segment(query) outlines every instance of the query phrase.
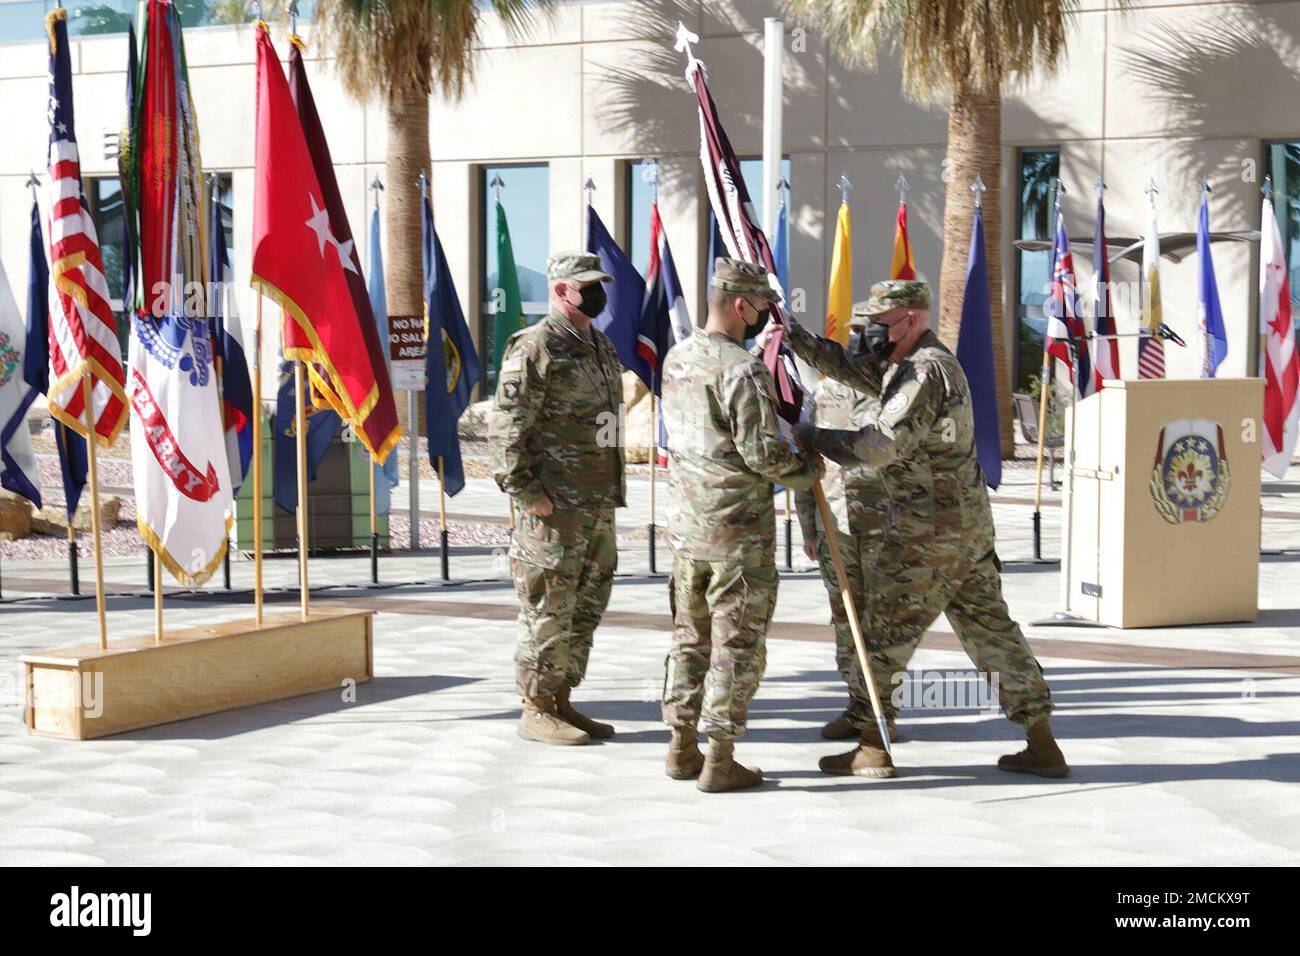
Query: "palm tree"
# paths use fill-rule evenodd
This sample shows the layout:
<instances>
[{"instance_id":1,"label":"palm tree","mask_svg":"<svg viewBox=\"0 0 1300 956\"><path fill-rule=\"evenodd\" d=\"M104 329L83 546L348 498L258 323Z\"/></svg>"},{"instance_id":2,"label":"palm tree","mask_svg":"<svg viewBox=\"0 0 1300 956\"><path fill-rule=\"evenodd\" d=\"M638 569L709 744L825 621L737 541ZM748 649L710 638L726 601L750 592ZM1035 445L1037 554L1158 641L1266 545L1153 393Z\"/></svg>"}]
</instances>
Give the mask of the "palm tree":
<instances>
[{"instance_id":1,"label":"palm tree","mask_svg":"<svg viewBox=\"0 0 1300 956\"><path fill-rule=\"evenodd\" d=\"M1079 7L1079 0L786 0L792 14L821 29L840 56L849 64L874 67L878 50L885 45L901 53L904 94L918 104L948 106L947 185L944 214L944 252L940 276L939 325L941 338L954 349L958 336L975 199L970 187L978 173L988 187L983 199L993 327L1002 329L1001 100L1004 90L1035 71L1052 71L1061 61L1070 24ZM993 336L1003 456L1014 453L1008 361L1004 336Z\"/></svg>"},{"instance_id":2,"label":"palm tree","mask_svg":"<svg viewBox=\"0 0 1300 956\"><path fill-rule=\"evenodd\" d=\"M319 0L316 13L317 32L323 51L334 57L334 65L348 93L363 103L381 96L387 108L387 226L390 252L386 259L386 294L392 315L420 315L423 311L420 196L415 186L421 171L430 169L430 98L436 90L450 99L459 100L472 76L482 16L494 12L512 36L522 35L532 23L534 11L551 7L550 0L345 0Z\"/></svg>"}]
</instances>

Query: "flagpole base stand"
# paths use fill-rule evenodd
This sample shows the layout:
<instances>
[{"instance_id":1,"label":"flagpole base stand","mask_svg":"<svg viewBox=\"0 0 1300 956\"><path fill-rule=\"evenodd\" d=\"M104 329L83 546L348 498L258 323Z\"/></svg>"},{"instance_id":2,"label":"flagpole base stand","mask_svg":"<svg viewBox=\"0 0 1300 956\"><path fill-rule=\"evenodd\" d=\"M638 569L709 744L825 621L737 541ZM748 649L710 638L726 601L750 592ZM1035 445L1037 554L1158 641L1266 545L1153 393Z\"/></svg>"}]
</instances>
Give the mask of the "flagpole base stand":
<instances>
[{"instance_id":1,"label":"flagpole base stand","mask_svg":"<svg viewBox=\"0 0 1300 956\"><path fill-rule=\"evenodd\" d=\"M1105 629L1109 626L1091 619L1085 618L1073 611L1067 609L1053 612L1050 616L1030 621L1031 626L1050 626L1079 627Z\"/></svg>"},{"instance_id":2,"label":"flagpole base stand","mask_svg":"<svg viewBox=\"0 0 1300 956\"><path fill-rule=\"evenodd\" d=\"M656 537L656 527L654 523L647 524L648 540L648 547L649 569L650 574L657 574Z\"/></svg>"},{"instance_id":3,"label":"flagpole base stand","mask_svg":"<svg viewBox=\"0 0 1300 956\"><path fill-rule=\"evenodd\" d=\"M77 545L75 541L69 541L69 562L70 584L70 592L72 596L80 596L78 557Z\"/></svg>"},{"instance_id":4,"label":"flagpole base stand","mask_svg":"<svg viewBox=\"0 0 1300 956\"><path fill-rule=\"evenodd\" d=\"M792 530L793 524L791 518L784 518L785 528L785 562L786 570L793 571L793 545Z\"/></svg>"},{"instance_id":5,"label":"flagpole base stand","mask_svg":"<svg viewBox=\"0 0 1300 956\"><path fill-rule=\"evenodd\" d=\"M370 561L371 585L379 585L378 566L378 544L379 536L375 531L370 534Z\"/></svg>"},{"instance_id":6,"label":"flagpole base stand","mask_svg":"<svg viewBox=\"0 0 1300 956\"><path fill-rule=\"evenodd\" d=\"M444 581L450 581L449 566L449 534L448 530L444 528L439 531L440 543L441 579Z\"/></svg>"},{"instance_id":7,"label":"flagpole base stand","mask_svg":"<svg viewBox=\"0 0 1300 956\"><path fill-rule=\"evenodd\" d=\"M298 611L265 615L262 627L250 619L167 632L157 644L153 634L111 643L107 649L84 645L21 656L29 695L25 716L28 734L78 740L91 739L276 700L369 682L373 676L373 612L334 607L312 608L306 621Z\"/></svg>"}]
</instances>

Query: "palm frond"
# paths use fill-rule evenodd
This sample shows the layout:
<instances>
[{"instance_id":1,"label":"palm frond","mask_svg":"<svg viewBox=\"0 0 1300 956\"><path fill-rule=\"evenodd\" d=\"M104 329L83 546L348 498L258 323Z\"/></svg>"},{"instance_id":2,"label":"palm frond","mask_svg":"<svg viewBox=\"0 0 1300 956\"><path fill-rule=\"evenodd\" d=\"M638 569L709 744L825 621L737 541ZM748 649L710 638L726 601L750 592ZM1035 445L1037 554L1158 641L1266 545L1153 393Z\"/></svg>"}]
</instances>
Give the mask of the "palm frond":
<instances>
[{"instance_id":1,"label":"palm frond","mask_svg":"<svg viewBox=\"0 0 1300 956\"><path fill-rule=\"evenodd\" d=\"M785 6L795 19L821 31L831 39L832 49L848 64L874 69L881 49L899 54L902 64L904 93L916 101L929 103L944 100L958 84L975 92L1000 90L1035 71L1051 74L1063 58L1068 29L1080 5L1079 0L786 0Z\"/></svg>"},{"instance_id":2,"label":"palm frond","mask_svg":"<svg viewBox=\"0 0 1300 956\"><path fill-rule=\"evenodd\" d=\"M322 49L334 57L337 71L350 94L362 101L376 95L388 98L411 90L431 94L435 87L451 99L459 99L473 73L482 17L490 12L498 17L509 34L516 37L529 30L538 12L549 14L554 0L490 0L486 4L468 0L319 0L316 17Z\"/></svg>"}]
</instances>

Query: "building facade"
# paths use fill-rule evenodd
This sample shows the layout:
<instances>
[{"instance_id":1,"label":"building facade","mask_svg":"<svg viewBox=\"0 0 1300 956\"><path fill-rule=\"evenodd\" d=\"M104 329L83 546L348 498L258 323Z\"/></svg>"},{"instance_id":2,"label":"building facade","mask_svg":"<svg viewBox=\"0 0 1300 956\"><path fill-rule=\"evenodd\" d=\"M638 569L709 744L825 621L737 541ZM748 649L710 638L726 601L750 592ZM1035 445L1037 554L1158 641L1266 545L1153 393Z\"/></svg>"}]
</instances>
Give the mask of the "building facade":
<instances>
[{"instance_id":1,"label":"building facade","mask_svg":"<svg viewBox=\"0 0 1300 956\"><path fill-rule=\"evenodd\" d=\"M524 39L514 39L489 18L473 81L459 104L432 99L432 192L436 221L468 317L486 315L495 281L494 177L509 220L526 312L544 312L544 264L548 251L582 246L587 195L608 227L643 271L648 260L649 185L644 160L660 163L660 209L689 303L700 316L709 244L709 213L699 168L699 130L694 100L671 40L679 19L701 37L695 52L708 65L711 89L754 194L761 195L762 43L764 18L780 14L773 0L562 3ZM1300 3L1144 2L1120 12L1111 0L1082 0L1062 66L1053 76L1036 76L1007 96L1003 110L1004 330L1014 381L1022 388L1039 367L1048 253L1015 251L1015 238L1047 238L1055 176L1065 183L1063 206L1071 237L1092 237L1096 179L1105 178L1108 234L1140 238L1147 220L1148 182L1154 178L1161 232L1194 232L1203 179L1209 181L1214 231L1258 229L1263 178L1271 173L1284 241L1300 266ZM851 181L855 296L888 272L900 172L908 180L911 235L919 274L937 281L942 252L946 116L903 99L897 62L886 54L873 74L848 68L828 53L826 40L786 19L784 171L789 183L790 281L805 324L822 327L841 174ZM253 187L254 37L252 25L210 26L221 6L196 0L182 15L204 166L220 174L244 321L253 313L248 278ZM45 0L0 0L0 258L19 297L26 284L30 171L47 176ZM123 114L127 0L71 11L77 135L109 269L122 230L115 155ZM386 122L381 103L357 104L344 93L304 23L312 82L364 264L374 177L384 178ZM1223 242L1212 249L1230 344L1223 375L1255 374L1258 248L1253 242ZM1196 255L1163 267L1165 320L1186 338L1196 327ZM1170 377L1194 377L1199 369L1191 349L1169 349ZM1136 329L1136 297L1120 292L1116 308L1120 332ZM1139 268L1127 261L1112 267L1116 284L1136 284ZM1087 286L1090 255L1075 248L1081 286ZM1136 374L1135 344L1121 350L1124 374ZM272 31L282 56L287 48L281 26ZM385 182L386 191L417 185Z\"/></svg>"}]
</instances>

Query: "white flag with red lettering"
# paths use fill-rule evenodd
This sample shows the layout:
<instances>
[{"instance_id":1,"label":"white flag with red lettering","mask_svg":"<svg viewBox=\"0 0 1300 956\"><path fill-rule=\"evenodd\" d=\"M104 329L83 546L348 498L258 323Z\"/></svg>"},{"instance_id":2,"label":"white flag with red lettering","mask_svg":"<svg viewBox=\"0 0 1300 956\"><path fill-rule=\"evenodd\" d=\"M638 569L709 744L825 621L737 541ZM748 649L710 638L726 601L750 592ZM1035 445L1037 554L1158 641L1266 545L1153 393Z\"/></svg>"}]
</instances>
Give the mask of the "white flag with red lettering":
<instances>
[{"instance_id":1,"label":"white flag with red lettering","mask_svg":"<svg viewBox=\"0 0 1300 956\"><path fill-rule=\"evenodd\" d=\"M1300 358L1297 354L1287 270L1287 260L1270 198L1264 198L1261 222L1260 327L1266 342L1262 359L1266 383L1262 435L1262 467L1277 478L1283 477L1290 463L1297 443L1298 421L1300 417Z\"/></svg>"},{"instance_id":2,"label":"white flag with red lettering","mask_svg":"<svg viewBox=\"0 0 1300 956\"><path fill-rule=\"evenodd\" d=\"M172 315L156 318L148 314L134 319L130 346L127 391L131 408L131 448L139 530L175 579L188 586L199 586L217 569L225 553L232 509L231 483L211 339L206 319Z\"/></svg>"}]
</instances>

